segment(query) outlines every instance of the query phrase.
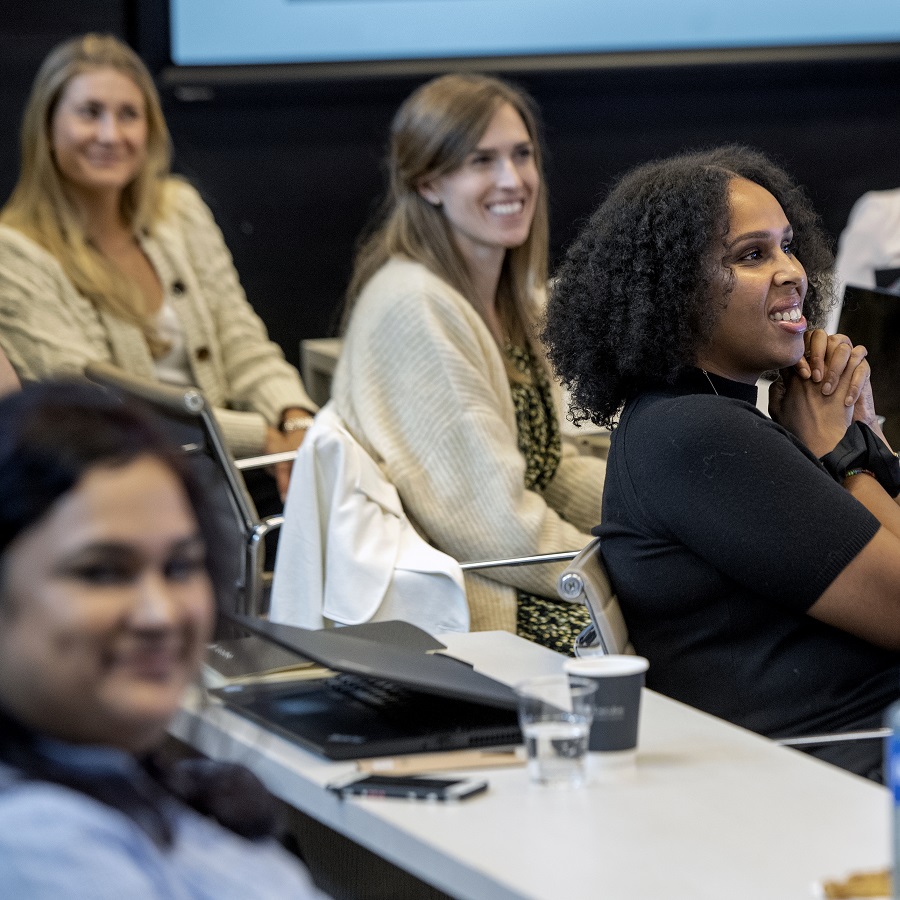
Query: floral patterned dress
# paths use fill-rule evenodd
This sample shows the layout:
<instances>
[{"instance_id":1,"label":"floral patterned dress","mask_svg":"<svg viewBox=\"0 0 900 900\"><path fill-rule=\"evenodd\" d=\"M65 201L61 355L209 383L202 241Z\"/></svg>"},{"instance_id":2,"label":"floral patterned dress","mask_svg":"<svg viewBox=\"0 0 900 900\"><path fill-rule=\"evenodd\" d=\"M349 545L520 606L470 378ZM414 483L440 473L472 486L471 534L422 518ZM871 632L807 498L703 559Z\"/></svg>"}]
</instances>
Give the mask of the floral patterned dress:
<instances>
[{"instance_id":1,"label":"floral patterned dress","mask_svg":"<svg viewBox=\"0 0 900 900\"><path fill-rule=\"evenodd\" d=\"M505 351L516 370L524 376L522 381L510 385L517 423L518 445L526 461L525 488L539 492L545 489L557 471L561 456L561 438L550 384L546 373L529 348L508 344ZM553 598L541 597L519 590L517 606L517 635L571 656L575 637L591 622L586 607Z\"/></svg>"}]
</instances>

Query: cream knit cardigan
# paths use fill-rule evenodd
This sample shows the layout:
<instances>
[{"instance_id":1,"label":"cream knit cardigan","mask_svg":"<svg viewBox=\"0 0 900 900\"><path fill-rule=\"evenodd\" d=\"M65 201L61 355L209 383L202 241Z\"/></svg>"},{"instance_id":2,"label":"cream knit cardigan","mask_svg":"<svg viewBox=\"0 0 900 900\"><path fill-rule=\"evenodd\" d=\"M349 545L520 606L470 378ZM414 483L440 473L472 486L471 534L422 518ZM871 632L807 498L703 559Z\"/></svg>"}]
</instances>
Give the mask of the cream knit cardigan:
<instances>
[{"instance_id":1,"label":"cream knit cardigan","mask_svg":"<svg viewBox=\"0 0 900 900\"><path fill-rule=\"evenodd\" d=\"M599 522L605 462L565 451L557 473L544 493L524 489L525 460L518 448L516 419L502 354L479 315L463 296L418 263L395 257L366 284L353 312L332 386L333 405L354 436L379 463L396 486L404 507L416 527L429 542L462 562L579 549L590 540L589 529ZM491 570L491 577L468 575L466 581L473 630L516 630L516 587L547 597L556 597L555 583L563 564Z\"/></svg>"},{"instance_id":2,"label":"cream knit cardigan","mask_svg":"<svg viewBox=\"0 0 900 900\"><path fill-rule=\"evenodd\" d=\"M264 451L267 425L277 426L282 410L291 407L317 409L304 390L297 371L286 362L280 348L268 339L264 325L247 302L228 250L207 206L189 184L173 177L166 185L168 214L150 233L139 238L183 327L194 381L213 406L234 455L254 455ZM155 378L153 361L141 330L97 309L74 289L55 257L15 229L0 225L0 344L22 380L38 380L59 375L80 375L88 361L108 361L134 374Z\"/></svg>"}]
</instances>

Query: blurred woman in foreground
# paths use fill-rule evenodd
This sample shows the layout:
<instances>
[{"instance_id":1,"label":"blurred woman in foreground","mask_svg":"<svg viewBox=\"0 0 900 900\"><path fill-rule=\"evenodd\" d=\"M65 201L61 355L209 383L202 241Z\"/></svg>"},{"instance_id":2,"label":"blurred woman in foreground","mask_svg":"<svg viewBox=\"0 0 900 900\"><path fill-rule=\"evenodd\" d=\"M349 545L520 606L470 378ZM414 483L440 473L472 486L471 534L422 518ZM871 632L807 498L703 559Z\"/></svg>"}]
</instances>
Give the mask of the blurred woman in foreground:
<instances>
[{"instance_id":1,"label":"blurred woman in foreground","mask_svg":"<svg viewBox=\"0 0 900 900\"><path fill-rule=\"evenodd\" d=\"M877 424L864 350L843 336L808 330L827 314L832 260L828 242L805 195L787 174L758 152L732 146L648 164L625 175L592 217L568 253L549 306L545 338L558 373L572 389L576 415L614 426L604 500L600 545L636 651L650 659L649 687L771 737L878 727L886 707L900 695L900 466ZM827 745L815 753L873 779L881 777L881 742L869 740ZM770 394L771 420L756 408L758 378L775 369L782 375Z\"/></svg>"},{"instance_id":2,"label":"blurred woman in foreground","mask_svg":"<svg viewBox=\"0 0 900 900\"><path fill-rule=\"evenodd\" d=\"M196 759L168 765L156 754L187 687L197 675L213 625L215 594L221 590L228 544L195 478L151 422L94 388L50 381L27 388L0 402L0 883L9 897L82 897L107 898L319 897L301 866L268 836L275 820L265 788L243 768Z\"/></svg>"}]
</instances>

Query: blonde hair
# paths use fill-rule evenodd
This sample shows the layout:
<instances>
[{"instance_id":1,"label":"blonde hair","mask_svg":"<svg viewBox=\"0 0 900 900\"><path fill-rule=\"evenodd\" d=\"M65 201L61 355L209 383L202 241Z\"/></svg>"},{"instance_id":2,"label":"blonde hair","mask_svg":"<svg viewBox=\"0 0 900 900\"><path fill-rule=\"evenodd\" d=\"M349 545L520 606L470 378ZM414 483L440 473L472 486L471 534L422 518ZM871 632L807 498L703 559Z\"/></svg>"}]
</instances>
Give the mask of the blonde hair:
<instances>
[{"instance_id":1,"label":"blonde hair","mask_svg":"<svg viewBox=\"0 0 900 900\"><path fill-rule=\"evenodd\" d=\"M146 159L140 171L121 193L121 216L133 231L149 231L164 213L165 187L170 169L170 139L153 79L141 60L130 48L111 35L89 34L62 42L49 53L38 71L24 112L20 138L21 166L19 178L12 195L0 213L0 221L17 229L52 253L77 291L92 301L96 307L142 329L154 354L164 349L145 309L145 300L138 287L88 243L82 217L65 189L65 181L54 159L51 138L52 120L64 91L74 76L108 67L128 77L138 87L144 99L147 128Z\"/></svg>"},{"instance_id":2,"label":"blonde hair","mask_svg":"<svg viewBox=\"0 0 900 900\"><path fill-rule=\"evenodd\" d=\"M498 109L508 102L519 114L532 141L539 181L534 217L528 237L522 245L506 251L497 295L500 324L514 343L531 343L531 327L536 319L534 297L536 289L543 288L547 278L548 222L546 193L536 115L531 97L497 78L471 74L449 74L423 84L404 101L393 120L388 165L390 181L380 224L360 245L347 294L343 322L345 328L353 306L365 284L391 256L402 255L419 262L470 300L475 296L470 273L452 235L450 224L442 210L425 200L418 191L421 183L457 170L476 147Z\"/></svg>"}]
</instances>

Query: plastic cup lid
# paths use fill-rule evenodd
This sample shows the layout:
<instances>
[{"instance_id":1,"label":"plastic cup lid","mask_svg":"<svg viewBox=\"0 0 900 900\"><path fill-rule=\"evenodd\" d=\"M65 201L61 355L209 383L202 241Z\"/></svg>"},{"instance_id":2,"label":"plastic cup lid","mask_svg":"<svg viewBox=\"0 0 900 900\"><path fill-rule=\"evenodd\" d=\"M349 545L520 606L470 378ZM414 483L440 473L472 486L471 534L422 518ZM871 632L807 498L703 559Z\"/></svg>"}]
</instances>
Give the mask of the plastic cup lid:
<instances>
[{"instance_id":1,"label":"plastic cup lid","mask_svg":"<svg viewBox=\"0 0 900 900\"><path fill-rule=\"evenodd\" d=\"M592 677L610 677L632 675L641 673L647 670L649 666L648 660L644 657L629 655L606 655L602 656L571 659L566 661L564 665L565 671L573 675Z\"/></svg>"}]
</instances>

